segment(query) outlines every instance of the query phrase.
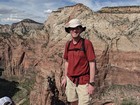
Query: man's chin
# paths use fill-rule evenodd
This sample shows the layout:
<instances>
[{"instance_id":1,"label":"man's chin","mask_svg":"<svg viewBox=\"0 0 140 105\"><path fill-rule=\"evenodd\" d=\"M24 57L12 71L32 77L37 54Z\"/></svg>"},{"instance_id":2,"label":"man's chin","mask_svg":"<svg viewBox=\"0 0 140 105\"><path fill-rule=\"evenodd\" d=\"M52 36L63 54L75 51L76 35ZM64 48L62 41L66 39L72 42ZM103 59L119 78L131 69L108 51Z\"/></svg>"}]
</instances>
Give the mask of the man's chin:
<instances>
[{"instance_id":1,"label":"man's chin","mask_svg":"<svg viewBox=\"0 0 140 105\"><path fill-rule=\"evenodd\" d=\"M75 38L79 37L79 34L77 34L72 36Z\"/></svg>"},{"instance_id":2,"label":"man's chin","mask_svg":"<svg viewBox=\"0 0 140 105\"><path fill-rule=\"evenodd\" d=\"M72 38L77 39L79 38L79 36L75 36Z\"/></svg>"}]
</instances>

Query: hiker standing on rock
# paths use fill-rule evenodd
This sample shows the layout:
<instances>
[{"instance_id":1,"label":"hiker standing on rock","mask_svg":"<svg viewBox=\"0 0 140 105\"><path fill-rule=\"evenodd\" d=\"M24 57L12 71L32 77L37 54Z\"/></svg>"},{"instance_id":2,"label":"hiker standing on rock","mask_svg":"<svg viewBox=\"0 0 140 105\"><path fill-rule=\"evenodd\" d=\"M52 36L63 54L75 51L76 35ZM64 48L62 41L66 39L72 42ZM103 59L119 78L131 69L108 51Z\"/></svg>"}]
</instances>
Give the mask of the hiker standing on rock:
<instances>
[{"instance_id":1,"label":"hiker standing on rock","mask_svg":"<svg viewBox=\"0 0 140 105\"><path fill-rule=\"evenodd\" d=\"M82 25L79 19L71 19L66 25L65 30L66 32L71 34L72 40L67 42L65 48L64 56L65 62L65 72L64 77L62 81L62 86L65 87L66 85L66 90L65 92L67 97L67 101L70 102L70 105L90 105L91 101L91 94L93 94L95 89L95 55L93 46L91 42L92 41L86 40L88 39L83 39L80 35L84 30L85 32L86 27L82 26Z\"/></svg>"}]
</instances>

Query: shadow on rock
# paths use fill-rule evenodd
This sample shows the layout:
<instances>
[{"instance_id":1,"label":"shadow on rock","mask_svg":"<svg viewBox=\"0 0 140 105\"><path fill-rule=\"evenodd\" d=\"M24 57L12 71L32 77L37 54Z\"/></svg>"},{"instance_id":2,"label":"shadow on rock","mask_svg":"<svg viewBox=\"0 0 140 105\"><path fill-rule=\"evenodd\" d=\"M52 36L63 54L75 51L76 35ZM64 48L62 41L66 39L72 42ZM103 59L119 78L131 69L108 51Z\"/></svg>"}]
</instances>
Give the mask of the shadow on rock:
<instances>
[{"instance_id":1,"label":"shadow on rock","mask_svg":"<svg viewBox=\"0 0 140 105\"><path fill-rule=\"evenodd\" d=\"M48 77L48 80L51 93L52 91L51 101L51 105L66 105L63 101L59 100L59 92L56 86L56 82L54 77Z\"/></svg>"},{"instance_id":2,"label":"shadow on rock","mask_svg":"<svg viewBox=\"0 0 140 105\"><path fill-rule=\"evenodd\" d=\"M17 88L18 82L12 81L10 81L3 79L0 78L0 97L7 96L11 97L15 95L15 93L19 91L21 89Z\"/></svg>"}]
</instances>

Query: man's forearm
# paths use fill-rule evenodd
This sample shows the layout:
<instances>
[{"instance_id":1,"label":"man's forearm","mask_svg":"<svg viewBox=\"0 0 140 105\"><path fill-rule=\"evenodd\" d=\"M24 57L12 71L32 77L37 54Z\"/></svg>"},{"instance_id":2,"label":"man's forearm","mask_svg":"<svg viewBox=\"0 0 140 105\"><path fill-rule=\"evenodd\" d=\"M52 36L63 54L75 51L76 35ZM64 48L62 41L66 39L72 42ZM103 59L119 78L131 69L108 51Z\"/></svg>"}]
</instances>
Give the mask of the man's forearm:
<instances>
[{"instance_id":1,"label":"man's forearm","mask_svg":"<svg viewBox=\"0 0 140 105\"><path fill-rule=\"evenodd\" d=\"M68 63L69 62L65 61L65 68L64 73L64 77L68 76L67 75Z\"/></svg>"},{"instance_id":2,"label":"man's forearm","mask_svg":"<svg viewBox=\"0 0 140 105\"><path fill-rule=\"evenodd\" d=\"M95 80L95 62L89 62L90 70L90 81L88 82L94 82Z\"/></svg>"}]
</instances>

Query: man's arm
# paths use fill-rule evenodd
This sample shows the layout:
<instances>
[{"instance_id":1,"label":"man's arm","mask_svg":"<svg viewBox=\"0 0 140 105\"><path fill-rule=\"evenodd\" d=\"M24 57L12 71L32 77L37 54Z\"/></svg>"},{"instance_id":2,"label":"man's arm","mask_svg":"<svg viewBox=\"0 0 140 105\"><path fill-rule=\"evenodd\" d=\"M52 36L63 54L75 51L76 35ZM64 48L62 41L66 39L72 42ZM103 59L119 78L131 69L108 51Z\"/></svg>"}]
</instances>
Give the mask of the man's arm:
<instances>
[{"instance_id":1,"label":"man's arm","mask_svg":"<svg viewBox=\"0 0 140 105\"><path fill-rule=\"evenodd\" d=\"M91 61L90 63L89 61L90 71L90 81L88 82L95 82L95 61Z\"/></svg>"},{"instance_id":2,"label":"man's arm","mask_svg":"<svg viewBox=\"0 0 140 105\"><path fill-rule=\"evenodd\" d=\"M62 79L61 86L65 87L66 85L66 79L68 66L68 61L65 61L65 67Z\"/></svg>"},{"instance_id":3,"label":"man's arm","mask_svg":"<svg viewBox=\"0 0 140 105\"><path fill-rule=\"evenodd\" d=\"M65 61L65 66L64 75L65 79L67 75L68 64L68 61L66 59Z\"/></svg>"},{"instance_id":4,"label":"man's arm","mask_svg":"<svg viewBox=\"0 0 140 105\"><path fill-rule=\"evenodd\" d=\"M88 87L88 92L89 94L93 94L95 89L94 83L95 85L94 81L95 83L95 61L91 61L90 63L89 61L90 71L90 79ZM92 83L93 83L93 84L92 85Z\"/></svg>"}]
</instances>

